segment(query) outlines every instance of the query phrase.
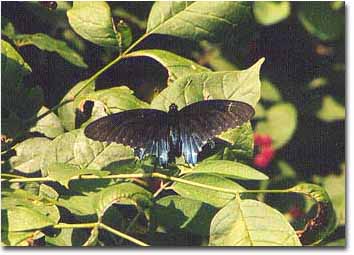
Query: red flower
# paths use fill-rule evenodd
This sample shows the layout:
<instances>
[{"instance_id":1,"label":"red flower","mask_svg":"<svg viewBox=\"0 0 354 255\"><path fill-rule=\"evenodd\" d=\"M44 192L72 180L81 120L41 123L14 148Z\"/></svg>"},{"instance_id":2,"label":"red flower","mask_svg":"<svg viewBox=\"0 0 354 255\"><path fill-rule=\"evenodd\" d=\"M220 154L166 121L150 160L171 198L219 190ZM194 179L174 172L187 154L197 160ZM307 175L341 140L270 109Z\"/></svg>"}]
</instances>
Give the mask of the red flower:
<instances>
[{"instance_id":1,"label":"red flower","mask_svg":"<svg viewBox=\"0 0 354 255\"><path fill-rule=\"evenodd\" d=\"M255 134L254 137L254 144L258 147L260 147L259 152L259 153L255 155L254 160L254 165L257 167L262 168L266 168L274 157L275 153L275 151L272 146L272 140L270 136L269 135Z\"/></svg>"}]
</instances>

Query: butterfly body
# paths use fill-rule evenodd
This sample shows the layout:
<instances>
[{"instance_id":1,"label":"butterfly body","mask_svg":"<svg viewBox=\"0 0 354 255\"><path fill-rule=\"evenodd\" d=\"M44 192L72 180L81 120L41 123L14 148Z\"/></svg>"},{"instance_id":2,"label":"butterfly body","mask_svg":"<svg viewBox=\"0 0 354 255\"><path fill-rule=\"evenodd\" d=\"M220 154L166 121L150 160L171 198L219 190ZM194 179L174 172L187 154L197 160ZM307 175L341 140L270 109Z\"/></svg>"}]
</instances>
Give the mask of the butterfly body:
<instances>
[{"instance_id":1,"label":"butterfly body","mask_svg":"<svg viewBox=\"0 0 354 255\"><path fill-rule=\"evenodd\" d=\"M85 135L94 140L120 143L131 146L135 150L135 154L141 159L148 155L152 155L156 157L160 165L166 165L170 160L183 155L187 163L193 165L197 163L197 158L198 154L209 140L226 130L239 126L251 119L254 114L254 109L246 103L229 100L207 100L191 104L183 108L179 111L176 104L171 104L168 112L152 109L142 109L130 110L110 115L97 120L89 124L85 129Z\"/></svg>"}]
</instances>

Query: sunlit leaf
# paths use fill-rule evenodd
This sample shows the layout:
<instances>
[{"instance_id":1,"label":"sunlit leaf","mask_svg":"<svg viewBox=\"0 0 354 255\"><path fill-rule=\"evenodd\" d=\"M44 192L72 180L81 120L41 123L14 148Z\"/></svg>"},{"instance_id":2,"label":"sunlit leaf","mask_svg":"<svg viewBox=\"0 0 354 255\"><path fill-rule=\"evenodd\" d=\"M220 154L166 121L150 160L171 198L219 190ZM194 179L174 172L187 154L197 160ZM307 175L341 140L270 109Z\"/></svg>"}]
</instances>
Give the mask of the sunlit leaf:
<instances>
[{"instance_id":1,"label":"sunlit leaf","mask_svg":"<svg viewBox=\"0 0 354 255\"><path fill-rule=\"evenodd\" d=\"M269 178L264 174L247 165L241 163L225 160L207 160L202 162L192 169L192 173L208 173L221 175L228 178L246 180L266 180Z\"/></svg>"},{"instance_id":2,"label":"sunlit leaf","mask_svg":"<svg viewBox=\"0 0 354 255\"><path fill-rule=\"evenodd\" d=\"M258 2L254 2L253 10L255 17L256 21L261 24L267 26L275 24L285 19L290 15L291 11L291 7L289 2L282 2L260 1L256 1Z\"/></svg>"},{"instance_id":3,"label":"sunlit leaf","mask_svg":"<svg viewBox=\"0 0 354 255\"><path fill-rule=\"evenodd\" d=\"M20 143L17 144L15 148L16 155L10 158L9 162L11 167L16 170L25 173L30 174L28 173L33 173L40 170L40 166L41 162L43 156L47 150L51 140L41 137L32 137L34 138L29 138Z\"/></svg>"},{"instance_id":4,"label":"sunlit leaf","mask_svg":"<svg viewBox=\"0 0 354 255\"><path fill-rule=\"evenodd\" d=\"M230 201L235 198L234 194L227 193L219 191L213 191L208 189L195 186L188 184L176 182L172 187L174 191L183 197L201 201L212 205L216 207L222 207L226 205ZM245 189L240 185L232 181L220 176L214 174L202 173L191 173L193 174L188 174L182 177L183 180L194 182L211 186L238 191L244 191Z\"/></svg>"},{"instance_id":5,"label":"sunlit leaf","mask_svg":"<svg viewBox=\"0 0 354 255\"><path fill-rule=\"evenodd\" d=\"M205 39L211 41L223 41L226 35L235 36L237 41L252 28L251 8L247 2L226 2L222 1L208 2L190 2L184 1L182 2L156 2L153 6L148 19L147 29L147 33L152 33L165 34L194 40L199 41ZM230 40L229 36L227 39Z\"/></svg>"},{"instance_id":6,"label":"sunlit leaf","mask_svg":"<svg viewBox=\"0 0 354 255\"><path fill-rule=\"evenodd\" d=\"M38 132L44 135L49 138L54 138L63 133L64 133L64 129L61 123L59 117L54 113L52 112L38 120L33 127L29 128L31 132ZM45 113L48 112L49 109L44 106L42 106L42 107L38 112L36 117L40 116Z\"/></svg>"},{"instance_id":7,"label":"sunlit leaf","mask_svg":"<svg viewBox=\"0 0 354 255\"><path fill-rule=\"evenodd\" d=\"M231 202L219 211L212 220L210 231L210 238L209 245L212 246L302 246L294 230L281 213L263 203L253 200L236 200Z\"/></svg>"},{"instance_id":8,"label":"sunlit leaf","mask_svg":"<svg viewBox=\"0 0 354 255\"><path fill-rule=\"evenodd\" d=\"M114 26L109 5L103 1L98 2L88 1L87 2L75 1L73 5L72 9L67 11L68 20L74 31L87 40L98 45L106 47L118 47L118 43L117 41L116 34L113 27Z\"/></svg>"}]
</instances>

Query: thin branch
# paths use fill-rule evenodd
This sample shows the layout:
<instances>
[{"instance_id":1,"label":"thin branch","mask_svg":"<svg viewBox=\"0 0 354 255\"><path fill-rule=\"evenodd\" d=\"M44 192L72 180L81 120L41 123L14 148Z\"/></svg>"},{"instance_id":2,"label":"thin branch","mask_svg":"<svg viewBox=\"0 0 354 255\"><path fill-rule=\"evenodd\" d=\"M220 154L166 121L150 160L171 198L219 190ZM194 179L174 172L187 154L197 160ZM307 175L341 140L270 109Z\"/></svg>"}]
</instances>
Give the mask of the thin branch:
<instances>
[{"instance_id":1,"label":"thin branch","mask_svg":"<svg viewBox=\"0 0 354 255\"><path fill-rule=\"evenodd\" d=\"M149 246L149 245L133 237L119 231L108 226L103 223L99 223L99 227L108 231L114 234L127 240L140 246Z\"/></svg>"}]
</instances>

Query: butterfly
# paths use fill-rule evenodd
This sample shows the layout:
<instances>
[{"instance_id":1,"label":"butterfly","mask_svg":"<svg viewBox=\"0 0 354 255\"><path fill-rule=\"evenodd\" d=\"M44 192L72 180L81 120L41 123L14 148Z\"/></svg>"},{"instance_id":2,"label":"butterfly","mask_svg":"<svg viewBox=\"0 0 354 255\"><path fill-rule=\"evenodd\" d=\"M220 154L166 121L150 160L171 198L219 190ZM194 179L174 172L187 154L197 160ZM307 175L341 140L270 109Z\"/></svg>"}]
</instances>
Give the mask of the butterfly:
<instances>
[{"instance_id":1,"label":"butterfly","mask_svg":"<svg viewBox=\"0 0 354 255\"><path fill-rule=\"evenodd\" d=\"M203 146L216 136L229 129L237 127L248 121L253 117L255 112L252 106L246 103L240 101L224 100L206 100L190 104L179 110L176 104L170 104L168 112L154 109L137 109L129 110L109 115L94 121L85 128L84 132L87 137L102 142L114 142L129 146L134 148L135 154L139 159L143 159L147 155L153 155L161 166L166 166L169 161L182 155L188 164L193 165L197 164L197 157Z\"/></svg>"}]
</instances>

